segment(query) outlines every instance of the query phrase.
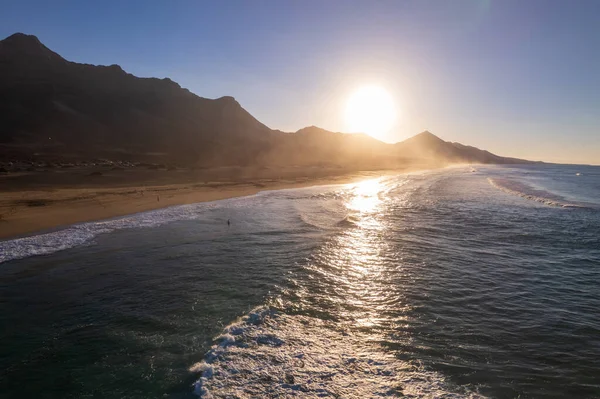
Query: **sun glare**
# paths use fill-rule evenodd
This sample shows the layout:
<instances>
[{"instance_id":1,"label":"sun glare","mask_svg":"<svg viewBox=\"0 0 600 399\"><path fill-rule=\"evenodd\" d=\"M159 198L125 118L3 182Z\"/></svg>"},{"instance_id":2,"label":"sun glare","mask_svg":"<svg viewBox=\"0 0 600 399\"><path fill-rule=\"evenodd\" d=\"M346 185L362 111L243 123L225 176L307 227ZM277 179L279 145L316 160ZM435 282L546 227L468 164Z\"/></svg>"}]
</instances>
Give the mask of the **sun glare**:
<instances>
[{"instance_id":1,"label":"sun glare","mask_svg":"<svg viewBox=\"0 0 600 399\"><path fill-rule=\"evenodd\" d=\"M345 111L345 121L350 132L360 132L368 134L379 139L385 139L387 135L395 123L397 115L394 101L391 95L384 89L378 86L365 86L354 92L348 100Z\"/></svg>"}]
</instances>

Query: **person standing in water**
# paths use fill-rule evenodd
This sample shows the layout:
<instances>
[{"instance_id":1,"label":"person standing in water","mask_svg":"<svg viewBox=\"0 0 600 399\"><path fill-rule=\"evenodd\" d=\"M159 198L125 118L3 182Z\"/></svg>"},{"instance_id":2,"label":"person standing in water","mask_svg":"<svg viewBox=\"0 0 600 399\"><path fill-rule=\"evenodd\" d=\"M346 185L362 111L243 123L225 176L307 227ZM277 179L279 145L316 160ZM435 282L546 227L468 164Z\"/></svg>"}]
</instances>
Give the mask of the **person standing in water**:
<instances>
[{"instance_id":1,"label":"person standing in water","mask_svg":"<svg viewBox=\"0 0 600 399\"><path fill-rule=\"evenodd\" d=\"M227 220L227 225L230 226L231 222L230 224L230 219Z\"/></svg>"}]
</instances>

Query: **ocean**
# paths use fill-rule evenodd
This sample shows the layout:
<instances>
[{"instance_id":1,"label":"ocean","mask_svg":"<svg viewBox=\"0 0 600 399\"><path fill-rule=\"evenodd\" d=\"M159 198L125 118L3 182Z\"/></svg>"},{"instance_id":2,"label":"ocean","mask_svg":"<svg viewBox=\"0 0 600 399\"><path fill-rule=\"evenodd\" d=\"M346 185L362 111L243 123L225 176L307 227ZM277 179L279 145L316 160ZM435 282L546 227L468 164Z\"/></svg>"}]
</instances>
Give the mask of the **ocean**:
<instances>
[{"instance_id":1,"label":"ocean","mask_svg":"<svg viewBox=\"0 0 600 399\"><path fill-rule=\"evenodd\" d=\"M162 209L110 220L81 224L45 234L0 242L0 398L390 398L600 398L600 166L529 165L525 166L465 166L385 177L353 184L264 192L248 197Z\"/></svg>"}]
</instances>

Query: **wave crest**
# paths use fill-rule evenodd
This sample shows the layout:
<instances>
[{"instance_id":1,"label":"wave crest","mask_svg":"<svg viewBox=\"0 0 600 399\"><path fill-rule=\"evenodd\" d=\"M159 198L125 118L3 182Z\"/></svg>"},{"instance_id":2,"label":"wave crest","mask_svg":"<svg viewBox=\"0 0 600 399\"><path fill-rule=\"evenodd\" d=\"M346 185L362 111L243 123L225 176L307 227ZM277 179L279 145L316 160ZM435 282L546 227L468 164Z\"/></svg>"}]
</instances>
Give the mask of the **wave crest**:
<instances>
[{"instance_id":1,"label":"wave crest","mask_svg":"<svg viewBox=\"0 0 600 399\"><path fill-rule=\"evenodd\" d=\"M590 204L569 201L559 195L543 190L536 189L524 183L504 178L488 178L489 183L494 187L504 192L547 205L568 208L591 208Z\"/></svg>"},{"instance_id":2,"label":"wave crest","mask_svg":"<svg viewBox=\"0 0 600 399\"><path fill-rule=\"evenodd\" d=\"M447 398L484 398L477 393L458 387L451 387L440 374L430 371L416 370L414 366L400 361L363 337L336 328L334 323L299 315L291 316L267 307L259 307L238 321L226 327L204 359L188 369L193 373L198 373L199 377L194 386L194 393L204 399L229 398L331 397L360 398L370 397Z\"/></svg>"}]
</instances>

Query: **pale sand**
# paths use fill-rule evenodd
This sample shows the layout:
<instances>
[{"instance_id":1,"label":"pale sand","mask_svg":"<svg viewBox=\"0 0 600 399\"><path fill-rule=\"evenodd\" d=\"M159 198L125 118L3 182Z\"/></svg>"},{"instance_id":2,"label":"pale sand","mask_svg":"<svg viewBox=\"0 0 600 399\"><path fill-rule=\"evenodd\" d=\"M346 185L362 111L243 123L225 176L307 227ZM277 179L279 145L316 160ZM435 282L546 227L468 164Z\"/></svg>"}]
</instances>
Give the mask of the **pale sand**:
<instances>
[{"instance_id":1,"label":"pale sand","mask_svg":"<svg viewBox=\"0 0 600 399\"><path fill-rule=\"evenodd\" d=\"M298 177L282 179L257 179L252 181L234 182L221 181L217 182L190 183L159 185L138 185L126 187L74 187L56 188L52 186L15 188L11 191L0 192L0 240L19 236L28 235L77 223L106 219L170 206L218 200L255 194L260 191L323 185L344 184L385 175L398 174L408 171L374 171L353 173L336 176L327 176L314 178Z\"/></svg>"}]
</instances>

